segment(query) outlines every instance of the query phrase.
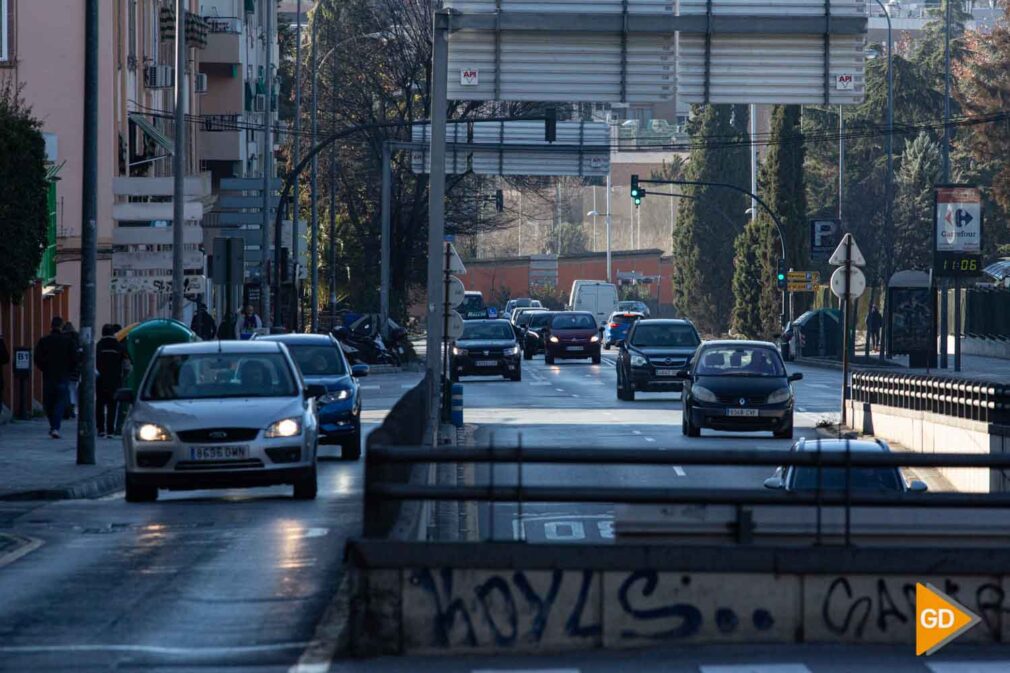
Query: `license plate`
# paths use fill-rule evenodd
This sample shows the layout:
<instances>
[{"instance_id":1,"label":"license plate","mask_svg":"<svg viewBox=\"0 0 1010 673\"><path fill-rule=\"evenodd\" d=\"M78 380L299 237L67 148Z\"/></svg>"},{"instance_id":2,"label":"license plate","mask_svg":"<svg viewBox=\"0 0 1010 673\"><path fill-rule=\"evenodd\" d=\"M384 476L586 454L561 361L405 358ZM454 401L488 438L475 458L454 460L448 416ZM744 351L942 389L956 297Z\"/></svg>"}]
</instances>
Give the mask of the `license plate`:
<instances>
[{"instance_id":1,"label":"license plate","mask_svg":"<svg viewBox=\"0 0 1010 673\"><path fill-rule=\"evenodd\" d=\"M498 361L494 360L478 360L475 364L480 367L493 367L498 365Z\"/></svg>"},{"instance_id":2,"label":"license plate","mask_svg":"<svg viewBox=\"0 0 1010 673\"><path fill-rule=\"evenodd\" d=\"M245 445L230 445L228 446L212 446L190 447L190 454L191 460L198 461L239 460L248 458L249 454L249 447Z\"/></svg>"},{"instance_id":3,"label":"license plate","mask_svg":"<svg viewBox=\"0 0 1010 673\"><path fill-rule=\"evenodd\" d=\"M565 348L568 351L581 351L585 348L582 346L569 346Z\"/></svg>"},{"instance_id":4,"label":"license plate","mask_svg":"<svg viewBox=\"0 0 1010 673\"><path fill-rule=\"evenodd\" d=\"M759 410L755 409L737 408L730 408L726 410L726 416L745 417L757 417L759 414Z\"/></svg>"},{"instance_id":5,"label":"license plate","mask_svg":"<svg viewBox=\"0 0 1010 673\"><path fill-rule=\"evenodd\" d=\"M656 376L667 376L669 377L676 376L678 370L670 369L656 369Z\"/></svg>"}]
</instances>

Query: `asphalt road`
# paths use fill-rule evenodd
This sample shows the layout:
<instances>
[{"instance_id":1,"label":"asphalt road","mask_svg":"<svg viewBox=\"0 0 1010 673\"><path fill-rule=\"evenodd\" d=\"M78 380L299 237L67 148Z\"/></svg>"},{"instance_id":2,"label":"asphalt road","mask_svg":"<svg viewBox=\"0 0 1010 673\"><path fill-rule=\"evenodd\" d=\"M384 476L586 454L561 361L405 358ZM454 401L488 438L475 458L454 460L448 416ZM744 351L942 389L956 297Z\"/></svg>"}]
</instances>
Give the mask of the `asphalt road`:
<instances>
[{"instance_id":1,"label":"asphalt road","mask_svg":"<svg viewBox=\"0 0 1010 673\"><path fill-rule=\"evenodd\" d=\"M617 400L613 350L597 366L586 360L559 361L551 367L544 364L542 355L524 363L523 381L516 383L493 377L464 379L465 420L478 426L475 444L507 446L522 442L523 446L625 449L632 453L677 449L788 449L793 441L772 439L771 433L733 433L704 430L698 439L682 436L680 393L638 393L634 402ZM556 485L691 488L762 488L762 481L772 473L766 468L687 466L613 466L534 465L523 468L522 481L529 485ZM500 503L478 507L480 539L518 539L523 536L530 542L599 542L613 539L613 505L526 503L521 507ZM796 395L795 437L815 436L818 422L839 420L841 371L789 366L789 371L802 371L805 379L794 384ZM517 468L499 465L492 476L496 484L512 484L518 479ZM477 468L477 483L486 483L491 477L487 468Z\"/></svg>"},{"instance_id":2,"label":"asphalt road","mask_svg":"<svg viewBox=\"0 0 1010 673\"><path fill-rule=\"evenodd\" d=\"M314 671L295 666L315 635L339 585L344 541L360 530L361 462L326 461L320 464L319 499L308 503L291 500L289 486L229 491L163 492L156 504L128 505L120 492L102 499L54 502L0 503L0 531L40 540L41 547L7 565L0 556L0 671L211 671ZM417 375L377 376L363 381L366 429L374 427ZM339 452L336 447L322 447L321 454Z\"/></svg>"}]
</instances>

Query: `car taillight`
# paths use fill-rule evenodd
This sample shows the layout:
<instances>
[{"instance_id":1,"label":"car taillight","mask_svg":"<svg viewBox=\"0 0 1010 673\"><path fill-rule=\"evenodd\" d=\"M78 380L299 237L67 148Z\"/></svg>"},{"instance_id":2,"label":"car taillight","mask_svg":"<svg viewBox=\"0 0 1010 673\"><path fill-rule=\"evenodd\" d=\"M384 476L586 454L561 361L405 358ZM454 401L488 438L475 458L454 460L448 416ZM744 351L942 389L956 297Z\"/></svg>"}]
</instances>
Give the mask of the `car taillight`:
<instances>
[{"instance_id":1,"label":"car taillight","mask_svg":"<svg viewBox=\"0 0 1010 673\"><path fill-rule=\"evenodd\" d=\"M614 322L609 324L611 328L616 328L618 327L618 323Z\"/></svg>"}]
</instances>

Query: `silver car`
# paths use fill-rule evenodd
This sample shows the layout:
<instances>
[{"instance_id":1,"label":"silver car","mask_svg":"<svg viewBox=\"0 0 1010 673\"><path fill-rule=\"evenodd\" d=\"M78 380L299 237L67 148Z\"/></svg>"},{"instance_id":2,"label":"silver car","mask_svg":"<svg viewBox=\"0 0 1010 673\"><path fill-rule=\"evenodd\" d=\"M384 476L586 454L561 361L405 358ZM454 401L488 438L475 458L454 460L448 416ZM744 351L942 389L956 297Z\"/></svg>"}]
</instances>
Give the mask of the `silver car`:
<instances>
[{"instance_id":1,"label":"silver car","mask_svg":"<svg viewBox=\"0 0 1010 673\"><path fill-rule=\"evenodd\" d=\"M317 491L316 462L318 431L315 398L321 391L305 384L285 345L274 341L220 341L164 345L155 353L136 395L125 389L116 397L133 403L123 429L126 472L126 500L132 502L154 501L160 489L179 490L293 484L296 499L314 499Z\"/></svg>"}]
</instances>

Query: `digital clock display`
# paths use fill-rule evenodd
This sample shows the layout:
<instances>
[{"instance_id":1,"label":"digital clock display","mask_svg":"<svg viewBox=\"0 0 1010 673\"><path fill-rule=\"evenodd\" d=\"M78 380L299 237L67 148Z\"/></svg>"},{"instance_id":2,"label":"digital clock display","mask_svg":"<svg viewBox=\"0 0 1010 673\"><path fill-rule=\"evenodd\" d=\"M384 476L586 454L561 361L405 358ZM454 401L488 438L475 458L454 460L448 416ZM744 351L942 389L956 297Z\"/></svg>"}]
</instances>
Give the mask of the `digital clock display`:
<instances>
[{"instance_id":1,"label":"digital clock display","mask_svg":"<svg viewBox=\"0 0 1010 673\"><path fill-rule=\"evenodd\" d=\"M982 268L981 255L976 253L949 253L937 252L934 256L934 276L978 276Z\"/></svg>"}]
</instances>

